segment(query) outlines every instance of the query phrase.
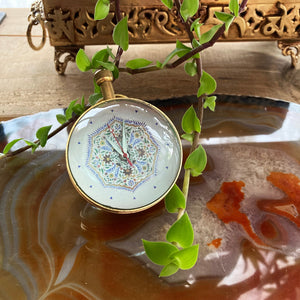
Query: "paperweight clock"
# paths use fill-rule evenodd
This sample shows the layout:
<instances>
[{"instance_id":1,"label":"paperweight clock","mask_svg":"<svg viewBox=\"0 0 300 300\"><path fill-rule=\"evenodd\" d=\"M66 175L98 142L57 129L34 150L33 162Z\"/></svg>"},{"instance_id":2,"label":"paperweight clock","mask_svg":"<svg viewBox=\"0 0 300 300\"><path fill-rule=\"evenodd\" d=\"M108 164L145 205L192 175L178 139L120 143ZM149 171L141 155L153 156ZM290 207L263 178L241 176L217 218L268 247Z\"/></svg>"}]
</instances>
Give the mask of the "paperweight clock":
<instances>
[{"instance_id":1,"label":"paperweight clock","mask_svg":"<svg viewBox=\"0 0 300 300\"><path fill-rule=\"evenodd\" d=\"M104 96L102 100L87 110L75 123L70 133L66 150L66 159L68 172L73 184L80 194L93 205L117 213L131 213L141 211L154 205L164 198L176 181L180 171L182 160L182 149L179 135L175 127L166 115L153 105L141 100L114 95L111 82L113 78L110 72L106 70L102 70L95 75L96 81L101 87Z\"/></svg>"}]
</instances>

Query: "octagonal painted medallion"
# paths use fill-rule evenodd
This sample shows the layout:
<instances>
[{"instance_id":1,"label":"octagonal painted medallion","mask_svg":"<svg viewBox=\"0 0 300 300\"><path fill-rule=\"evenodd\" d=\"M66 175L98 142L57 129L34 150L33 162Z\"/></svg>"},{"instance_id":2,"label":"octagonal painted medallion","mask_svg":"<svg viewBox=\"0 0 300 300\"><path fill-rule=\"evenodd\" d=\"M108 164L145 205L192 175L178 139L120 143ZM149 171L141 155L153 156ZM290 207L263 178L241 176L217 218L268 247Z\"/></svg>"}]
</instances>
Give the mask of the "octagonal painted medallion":
<instances>
[{"instance_id":1,"label":"octagonal painted medallion","mask_svg":"<svg viewBox=\"0 0 300 300\"><path fill-rule=\"evenodd\" d=\"M88 138L88 153L86 165L94 174L97 178L104 186L109 187L120 188L134 191L138 186L147 180L156 173L156 167L159 151L159 147L147 129L145 123L122 119L114 117L107 123L90 134Z\"/></svg>"}]
</instances>

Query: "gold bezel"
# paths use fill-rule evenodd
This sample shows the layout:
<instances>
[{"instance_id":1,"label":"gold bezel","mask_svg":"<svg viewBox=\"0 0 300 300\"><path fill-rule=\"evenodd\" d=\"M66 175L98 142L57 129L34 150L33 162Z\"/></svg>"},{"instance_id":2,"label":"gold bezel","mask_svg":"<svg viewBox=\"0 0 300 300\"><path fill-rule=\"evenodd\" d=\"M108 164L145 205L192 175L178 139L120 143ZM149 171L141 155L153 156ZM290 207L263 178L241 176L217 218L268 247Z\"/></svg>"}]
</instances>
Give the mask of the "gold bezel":
<instances>
[{"instance_id":1,"label":"gold bezel","mask_svg":"<svg viewBox=\"0 0 300 300\"><path fill-rule=\"evenodd\" d=\"M181 168L178 169L177 173L173 182L163 195L157 199L147 205L143 206L133 209L122 209L112 208L101 204L90 197L82 190L74 178L70 169L69 161L68 156L69 145L70 139L74 130L76 126L85 115L91 110L102 104L109 102L126 100L132 100L137 103L147 106L155 111L159 114L169 123L173 130L175 134L180 145L180 165L182 165L183 153L181 141L179 134L175 126L168 116L155 106L145 101L138 99L121 96L123 97L117 97L101 101L97 103L84 112L76 121L73 126L70 132L68 137L65 155L67 170L71 181L73 185L79 194L92 205L105 210L111 212L119 214L128 214L140 212L149 208L155 205L161 201L175 184L177 180L181 170Z\"/></svg>"}]
</instances>

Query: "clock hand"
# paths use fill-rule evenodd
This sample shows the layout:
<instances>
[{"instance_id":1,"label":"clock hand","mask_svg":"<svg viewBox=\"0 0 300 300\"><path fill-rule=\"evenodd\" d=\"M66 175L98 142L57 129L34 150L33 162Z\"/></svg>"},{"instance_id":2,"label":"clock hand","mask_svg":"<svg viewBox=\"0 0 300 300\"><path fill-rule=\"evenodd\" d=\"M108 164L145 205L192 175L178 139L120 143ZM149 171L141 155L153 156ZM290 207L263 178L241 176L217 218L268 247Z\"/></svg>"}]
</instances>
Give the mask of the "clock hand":
<instances>
[{"instance_id":1,"label":"clock hand","mask_svg":"<svg viewBox=\"0 0 300 300\"><path fill-rule=\"evenodd\" d=\"M129 154L125 153L117 138L114 133L114 131L108 123L107 125L114 138L118 145L120 150L123 152L121 154L125 159L126 157L127 161L132 168L133 166L133 165L131 161L129 160L128 155Z\"/></svg>"},{"instance_id":2,"label":"clock hand","mask_svg":"<svg viewBox=\"0 0 300 300\"><path fill-rule=\"evenodd\" d=\"M123 155L123 154L121 150L117 144L111 140L110 141L107 137L106 139L107 141L113 149L117 151L122 157Z\"/></svg>"},{"instance_id":3,"label":"clock hand","mask_svg":"<svg viewBox=\"0 0 300 300\"><path fill-rule=\"evenodd\" d=\"M125 128L126 124L125 126L125 122L123 119L122 134L122 146L125 153L127 153L127 144L126 137Z\"/></svg>"}]
</instances>

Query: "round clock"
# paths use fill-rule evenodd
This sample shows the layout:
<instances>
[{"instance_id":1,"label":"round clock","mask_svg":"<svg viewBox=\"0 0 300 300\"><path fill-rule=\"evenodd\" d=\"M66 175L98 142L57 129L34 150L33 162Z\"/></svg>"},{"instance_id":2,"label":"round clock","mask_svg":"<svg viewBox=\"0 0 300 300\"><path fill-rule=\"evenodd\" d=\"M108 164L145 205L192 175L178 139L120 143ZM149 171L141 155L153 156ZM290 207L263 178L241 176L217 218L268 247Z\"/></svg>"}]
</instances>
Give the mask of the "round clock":
<instances>
[{"instance_id":1,"label":"round clock","mask_svg":"<svg viewBox=\"0 0 300 300\"><path fill-rule=\"evenodd\" d=\"M138 99L127 98L123 96L101 101L86 111L75 123L70 133L66 151L66 157L67 167L72 183L82 196L95 206L119 213L129 213L141 211L152 206L162 199L172 187L176 181L180 171L182 160L182 149L179 135L173 123L159 109L148 103Z\"/></svg>"}]
</instances>

